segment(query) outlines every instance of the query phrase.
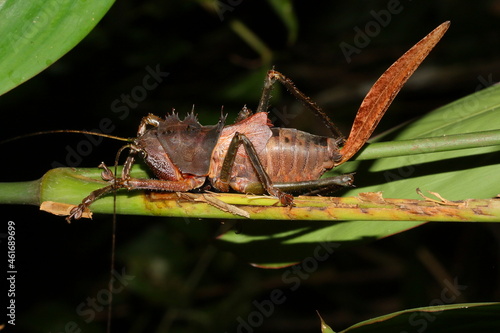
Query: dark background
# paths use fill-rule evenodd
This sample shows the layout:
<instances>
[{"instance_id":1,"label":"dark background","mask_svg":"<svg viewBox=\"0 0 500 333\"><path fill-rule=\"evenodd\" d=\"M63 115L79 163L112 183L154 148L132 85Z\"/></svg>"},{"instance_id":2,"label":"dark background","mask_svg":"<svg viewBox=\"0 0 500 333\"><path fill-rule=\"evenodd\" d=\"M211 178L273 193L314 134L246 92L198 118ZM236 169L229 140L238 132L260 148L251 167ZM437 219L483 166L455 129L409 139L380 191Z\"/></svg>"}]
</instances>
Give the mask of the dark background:
<instances>
[{"instance_id":1,"label":"dark background","mask_svg":"<svg viewBox=\"0 0 500 333\"><path fill-rule=\"evenodd\" d=\"M59 129L96 129L103 118L109 118L116 128L112 134L133 138L140 119L150 112L161 116L175 108L181 115L194 107L202 123L214 124L223 106L231 121L244 104L254 109L259 99L265 71L274 66L291 79L329 113L346 135L357 108L369 87L390 64L440 23L451 19L451 29L399 95L377 130L383 131L498 81L500 77L500 0L479 1L401 1L402 9L348 64L339 45L344 42L354 45L355 27L363 28L375 18L369 13L387 9L388 1L293 2L293 12L297 19L298 36L290 42L290 31L266 1L236 1L220 16L203 1L122 1L115 4L101 22L80 44L45 71L0 98L2 113L1 139L42 130ZM265 332L284 330L291 332L319 331L316 309L336 331L362 320L410 307L425 306L442 296L442 276L454 278L468 287L457 301L499 301L499 230L497 226L444 224L434 223L367 245L340 251L326 261L294 292L254 331ZM245 318L256 309L251 301L267 299L271 290L282 287L282 271L256 269L230 253L214 250L211 243L220 221L196 221L188 225L183 221L119 216L118 222L117 268L126 267L142 274L131 288L115 296L114 331L135 332L164 331L167 326L174 331L236 331L239 317ZM18 330L28 332L61 332L68 321L75 321L84 332L104 331L105 311L100 313L90 325L75 310L79 304L106 287L108 277L111 235L111 216L98 216L92 221L80 221L67 225L63 219L45 214L30 206L2 206L2 219L15 221L17 229L18 291ZM67 146L74 147L82 140L81 136L59 134L20 140L2 146L2 181L25 181L39 178L57 162L65 164ZM121 120L123 114L112 107L114 101L141 84L149 66L170 74ZM103 160L111 165L120 143L104 140L77 166L94 168ZM266 60L235 32L234 23L242 23L267 46L272 58ZM323 133L323 126L309 115L301 113L285 125L316 133ZM293 99L277 90L274 103L294 108ZM200 282L186 286L196 267L203 272ZM434 276L442 267L445 275Z\"/></svg>"}]
</instances>

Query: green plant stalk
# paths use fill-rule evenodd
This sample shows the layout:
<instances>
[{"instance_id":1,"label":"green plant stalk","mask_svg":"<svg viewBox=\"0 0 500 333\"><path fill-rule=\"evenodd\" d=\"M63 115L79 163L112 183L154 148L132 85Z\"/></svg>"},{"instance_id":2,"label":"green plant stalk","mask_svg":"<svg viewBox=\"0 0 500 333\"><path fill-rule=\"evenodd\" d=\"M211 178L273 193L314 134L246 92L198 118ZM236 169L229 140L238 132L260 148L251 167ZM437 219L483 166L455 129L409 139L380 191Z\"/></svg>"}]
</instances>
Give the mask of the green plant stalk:
<instances>
[{"instance_id":1,"label":"green plant stalk","mask_svg":"<svg viewBox=\"0 0 500 333\"><path fill-rule=\"evenodd\" d=\"M40 205L40 196L41 180L33 180L35 181L18 182L0 183L0 203L5 204L19 204Z\"/></svg>"},{"instance_id":2,"label":"green plant stalk","mask_svg":"<svg viewBox=\"0 0 500 333\"><path fill-rule=\"evenodd\" d=\"M338 220L386 220L409 221L500 221L496 200L484 200L468 201L468 206L461 205L452 206L421 201L399 199L385 199L373 207L374 202L366 202L357 197L336 198L312 197L298 197L295 201L296 206L292 209L278 206L275 198L259 196L248 196L240 194L212 194L200 195L190 194L191 198L180 198L177 194L167 193L155 195L137 191L128 192L123 190L118 193L117 213L121 214L219 218L245 218L240 214L231 211L232 207L222 207L213 202L208 202L209 199L218 200L242 209L253 219ZM48 171L39 181L8 183L0 183L0 204L24 204L39 205L45 201L49 201L77 205L84 197L94 190L107 185L100 177L100 172L97 168L79 169L62 168ZM373 143L369 145L357 156L356 160L409 155L481 147L495 145L500 145L500 129L482 132L400 141ZM113 213L113 204L112 195L99 199L90 207L94 213ZM146 170L135 168L133 176L147 178Z\"/></svg>"},{"instance_id":3,"label":"green plant stalk","mask_svg":"<svg viewBox=\"0 0 500 333\"><path fill-rule=\"evenodd\" d=\"M129 192L122 190L117 196L117 214L183 217L194 218L247 219L232 211L235 206L249 214L249 219L296 220L331 220L416 221L492 222L500 222L500 200L493 199L471 200L453 202L434 200L387 199L375 193L353 197L297 197L293 208L280 206L277 199L270 197L228 193L183 194L146 192L138 191ZM27 193L26 204L47 202L57 202L75 205L81 202L82 198L92 191L107 184L99 179L100 169L81 169L59 168L48 171L38 182L26 182L23 190L21 183L0 183L0 192L6 192L5 188L10 186L9 192L14 191ZM107 196L96 201L90 208L95 213L113 213L113 196ZM228 207L222 207L219 201L228 204ZM140 176L144 171L138 170L136 176ZM35 184L39 187L39 191L33 190ZM21 203L12 199L9 203Z\"/></svg>"},{"instance_id":4,"label":"green plant stalk","mask_svg":"<svg viewBox=\"0 0 500 333\"><path fill-rule=\"evenodd\" d=\"M492 130L488 131L469 133L417 139L385 142L379 142L366 144L364 148L355 156L355 160L370 160L382 158L413 155L448 151L500 145L500 130Z\"/></svg>"}]
</instances>

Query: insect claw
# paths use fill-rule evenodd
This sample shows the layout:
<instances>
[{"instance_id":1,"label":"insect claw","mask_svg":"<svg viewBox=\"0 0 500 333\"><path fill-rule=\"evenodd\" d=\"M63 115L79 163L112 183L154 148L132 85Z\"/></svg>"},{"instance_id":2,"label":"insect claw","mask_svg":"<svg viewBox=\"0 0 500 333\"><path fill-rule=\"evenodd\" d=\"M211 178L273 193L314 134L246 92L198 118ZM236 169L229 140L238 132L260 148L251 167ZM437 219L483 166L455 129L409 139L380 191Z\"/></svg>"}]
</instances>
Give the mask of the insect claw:
<instances>
[{"instance_id":1,"label":"insect claw","mask_svg":"<svg viewBox=\"0 0 500 333\"><path fill-rule=\"evenodd\" d=\"M281 204L291 208L293 205L294 207L294 200L292 195L284 193L282 193L282 195L280 198L280 200Z\"/></svg>"},{"instance_id":2,"label":"insect claw","mask_svg":"<svg viewBox=\"0 0 500 333\"><path fill-rule=\"evenodd\" d=\"M101 175L102 179L108 181L114 180L115 177L114 176L113 172L106 166L104 162L100 162L102 163L97 167L104 170L102 171Z\"/></svg>"},{"instance_id":3,"label":"insect claw","mask_svg":"<svg viewBox=\"0 0 500 333\"><path fill-rule=\"evenodd\" d=\"M354 173L349 173L351 174L347 174L343 175L342 181L345 185L342 186L355 187L354 183L353 185L354 179Z\"/></svg>"},{"instance_id":4,"label":"insect claw","mask_svg":"<svg viewBox=\"0 0 500 333\"><path fill-rule=\"evenodd\" d=\"M72 219L77 220L81 218L83 211L83 209L82 204L79 205L71 209L70 214L66 219L66 220L70 224Z\"/></svg>"},{"instance_id":5,"label":"insect claw","mask_svg":"<svg viewBox=\"0 0 500 333\"><path fill-rule=\"evenodd\" d=\"M283 192L277 189L276 189L269 194L271 194L279 199L281 205L290 207L294 206L293 200L294 202L294 197L291 195Z\"/></svg>"}]
</instances>

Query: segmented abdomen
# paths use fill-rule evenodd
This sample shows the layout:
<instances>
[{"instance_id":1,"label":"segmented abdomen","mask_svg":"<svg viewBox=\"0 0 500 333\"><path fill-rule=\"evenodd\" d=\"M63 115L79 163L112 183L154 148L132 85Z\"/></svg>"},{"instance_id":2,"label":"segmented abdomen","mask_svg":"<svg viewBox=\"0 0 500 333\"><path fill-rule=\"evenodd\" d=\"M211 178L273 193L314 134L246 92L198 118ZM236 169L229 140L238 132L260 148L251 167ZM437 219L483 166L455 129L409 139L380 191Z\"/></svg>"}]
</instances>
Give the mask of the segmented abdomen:
<instances>
[{"instance_id":1,"label":"segmented abdomen","mask_svg":"<svg viewBox=\"0 0 500 333\"><path fill-rule=\"evenodd\" d=\"M314 180L318 179L324 172L333 168L335 162L341 158L338 147L334 139L315 135L294 129L286 128L272 128L273 135L268 141L264 150L259 154L262 164L273 182L278 183Z\"/></svg>"}]
</instances>

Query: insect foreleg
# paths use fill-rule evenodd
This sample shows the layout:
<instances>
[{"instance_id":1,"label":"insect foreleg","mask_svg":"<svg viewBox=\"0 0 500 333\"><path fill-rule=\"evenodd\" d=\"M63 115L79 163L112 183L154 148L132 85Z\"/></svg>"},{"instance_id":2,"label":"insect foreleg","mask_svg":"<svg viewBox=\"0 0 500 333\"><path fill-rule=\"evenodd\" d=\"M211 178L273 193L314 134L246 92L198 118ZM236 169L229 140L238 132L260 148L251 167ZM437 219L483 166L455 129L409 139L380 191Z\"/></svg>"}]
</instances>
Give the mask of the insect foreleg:
<instances>
[{"instance_id":1,"label":"insect foreleg","mask_svg":"<svg viewBox=\"0 0 500 333\"><path fill-rule=\"evenodd\" d=\"M115 178L111 170L103 163L99 167L104 169L102 176L104 180L108 180L112 184L96 190L90 193L87 197L83 199L81 204L71 210L70 214L67 218L68 222L72 219L79 219L87 208L100 197L104 195L123 188L130 190L152 190L174 192L185 192L201 186L205 182L205 177L192 177L174 181L166 180L131 178L128 175L126 179Z\"/></svg>"},{"instance_id":2,"label":"insect foreleg","mask_svg":"<svg viewBox=\"0 0 500 333\"><path fill-rule=\"evenodd\" d=\"M80 219L84 211L95 201L100 197L104 195L112 192L117 189L123 187L116 182L112 171L102 162L98 167L104 169L102 173L102 179L113 182L109 185L91 192L88 196L84 198L78 206L73 208L70 212L70 215L65 219L69 222L73 219Z\"/></svg>"},{"instance_id":3,"label":"insect foreleg","mask_svg":"<svg viewBox=\"0 0 500 333\"><path fill-rule=\"evenodd\" d=\"M293 201L293 197L290 195L285 193L273 186L273 183L264 168L252 143L244 134L236 132L231 141L221 169L220 181L223 185L223 190L228 191L229 189L231 170L234 164L239 146L242 144L251 163L264 189L270 194L278 198L283 205L291 205Z\"/></svg>"}]
</instances>

